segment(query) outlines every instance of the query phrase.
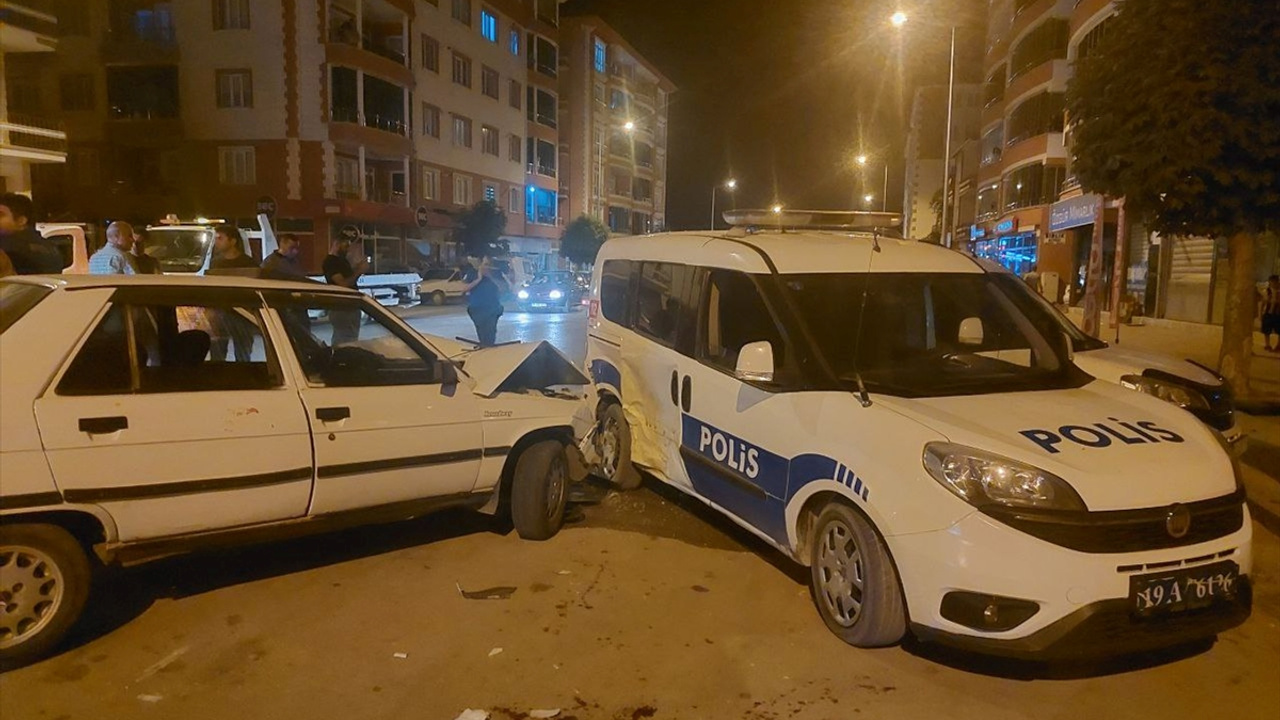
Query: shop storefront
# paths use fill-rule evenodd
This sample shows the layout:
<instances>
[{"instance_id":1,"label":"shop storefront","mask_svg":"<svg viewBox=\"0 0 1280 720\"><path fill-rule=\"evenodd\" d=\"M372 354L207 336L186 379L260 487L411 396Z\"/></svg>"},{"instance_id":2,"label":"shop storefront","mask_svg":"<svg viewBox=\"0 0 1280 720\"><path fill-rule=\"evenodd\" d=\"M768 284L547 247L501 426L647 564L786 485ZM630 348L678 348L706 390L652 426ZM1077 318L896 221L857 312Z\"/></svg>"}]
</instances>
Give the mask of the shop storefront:
<instances>
[{"instance_id":1,"label":"shop storefront","mask_svg":"<svg viewBox=\"0 0 1280 720\"><path fill-rule=\"evenodd\" d=\"M1035 269L1039 261L1039 233L1037 228L1020 228L1017 217L1004 220L995 225L992 232L988 233L986 229L976 225L971 228L971 251L974 256L989 259L999 263L1021 277Z\"/></svg>"}]
</instances>

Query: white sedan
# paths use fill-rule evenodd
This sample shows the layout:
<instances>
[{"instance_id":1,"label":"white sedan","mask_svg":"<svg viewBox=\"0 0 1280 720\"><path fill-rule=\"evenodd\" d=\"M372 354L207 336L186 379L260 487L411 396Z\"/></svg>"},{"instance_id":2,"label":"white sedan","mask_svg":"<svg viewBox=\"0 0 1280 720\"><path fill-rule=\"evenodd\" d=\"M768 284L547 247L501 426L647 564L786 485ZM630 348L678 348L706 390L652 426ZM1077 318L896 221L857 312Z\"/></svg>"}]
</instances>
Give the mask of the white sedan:
<instances>
[{"instance_id":1,"label":"white sedan","mask_svg":"<svg viewBox=\"0 0 1280 720\"><path fill-rule=\"evenodd\" d=\"M85 608L94 564L130 563L212 544L257 541L366 523L400 520L452 505L508 515L521 537L547 539L559 529L566 501L573 418L581 397L570 388L588 381L548 345L521 345L464 353L419 334L360 293L325 286L229 277L105 276L31 277L0 280L0 479L0 664L20 663L49 653Z\"/></svg>"}]
</instances>

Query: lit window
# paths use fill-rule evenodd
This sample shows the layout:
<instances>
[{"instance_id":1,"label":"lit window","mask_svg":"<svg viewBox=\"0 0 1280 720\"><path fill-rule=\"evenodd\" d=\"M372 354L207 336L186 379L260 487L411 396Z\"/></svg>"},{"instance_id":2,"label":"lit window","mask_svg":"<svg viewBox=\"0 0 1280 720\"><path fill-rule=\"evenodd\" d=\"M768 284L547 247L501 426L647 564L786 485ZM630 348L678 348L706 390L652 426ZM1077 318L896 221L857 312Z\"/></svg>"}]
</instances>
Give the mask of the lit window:
<instances>
[{"instance_id":1,"label":"lit window","mask_svg":"<svg viewBox=\"0 0 1280 720\"><path fill-rule=\"evenodd\" d=\"M604 41L600 39L596 39L594 43L594 67L597 72L602 73L606 72L607 47Z\"/></svg>"},{"instance_id":2,"label":"lit window","mask_svg":"<svg viewBox=\"0 0 1280 720\"><path fill-rule=\"evenodd\" d=\"M255 150L253 146L241 146L237 147L219 147L219 182L224 185L252 185L256 183Z\"/></svg>"},{"instance_id":3,"label":"lit window","mask_svg":"<svg viewBox=\"0 0 1280 720\"><path fill-rule=\"evenodd\" d=\"M542 225L557 225L557 193L553 191L534 187L529 194L528 202L526 206L526 219L530 222Z\"/></svg>"},{"instance_id":4,"label":"lit window","mask_svg":"<svg viewBox=\"0 0 1280 720\"><path fill-rule=\"evenodd\" d=\"M497 43L498 31L497 26L498 22L495 14L487 9L482 9L480 14L481 20L481 33L484 38L490 42Z\"/></svg>"},{"instance_id":5,"label":"lit window","mask_svg":"<svg viewBox=\"0 0 1280 720\"><path fill-rule=\"evenodd\" d=\"M520 56L521 36L521 32L517 29L514 28L509 31L508 48L511 54L515 56Z\"/></svg>"},{"instance_id":6,"label":"lit window","mask_svg":"<svg viewBox=\"0 0 1280 720\"><path fill-rule=\"evenodd\" d=\"M496 185L486 183L484 186L484 199L490 202L496 203L497 191Z\"/></svg>"}]
</instances>

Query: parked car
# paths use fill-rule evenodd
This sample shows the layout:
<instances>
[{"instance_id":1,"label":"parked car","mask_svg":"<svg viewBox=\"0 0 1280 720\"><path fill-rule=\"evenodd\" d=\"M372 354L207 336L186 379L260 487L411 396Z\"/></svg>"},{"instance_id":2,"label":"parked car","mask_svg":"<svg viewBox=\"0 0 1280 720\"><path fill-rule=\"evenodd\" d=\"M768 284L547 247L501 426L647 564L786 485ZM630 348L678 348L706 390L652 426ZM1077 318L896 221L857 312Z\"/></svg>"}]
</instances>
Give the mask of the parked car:
<instances>
[{"instance_id":1,"label":"parked car","mask_svg":"<svg viewBox=\"0 0 1280 720\"><path fill-rule=\"evenodd\" d=\"M521 537L545 540L562 522L568 479L566 449L573 446L573 417L582 397L564 386L588 382L579 370L544 344L514 345L480 351L436 346L369 298L352 290L314 284L190 276L32 276L0 280L0 367L4 367L0 420L0 662L17 662L47 654L79 616L89 597L91 569L96 563L134 562L208 545L255 541L413 516L457 505L509 516Z\"/></svg>"},{"instance_id":2,"label":"parked car","mask_svg":"<svg viewBox=\"0 0 1280 720\"><path fill-rule=\"evenodd\" d=\"M569 312L578 309L581 305L585 290L572 272L563 272L547 272L538 274L516 293L518 305L521 311L548 311Z\"/></svg>"},{"instance_id":3,"label":"parked car","mask_svg":"<svg viewBox=\"0 0 1280 720\"><path fill-rule=\"evenodd\" d=\"M435 268L426 271L423 281L419 285L418 295L422 300L437 306L442 306L450 300L460 299L464 296L468 285L463 269L451 268Z\"/></svg>"},{"instance_id":4,"label":"parked car","mask_svg":"<svg viewBox=\"0 0 1280 720\"><path fill-rule=\"evenodd\" d=\"M907 635L984 653L1041 659L1120 655L1206 638L1242 623L1251 613L1252 528L1238 466L1213 430L1168 402L1094 378L1072 362L1072 339L1042 300L1014 275L988 271L965 255L924 243L889 239L861 226L894 223L896 215L734 212L732 233L672 233L610 240L599 253L592 289L586 364L595 382L596 425L586 446L600 472L623 488L640 483L640 469L697 498L809 569L811 596L826 627L847 643L864 648L894 644Z\"/></svg>"}]
</instances>

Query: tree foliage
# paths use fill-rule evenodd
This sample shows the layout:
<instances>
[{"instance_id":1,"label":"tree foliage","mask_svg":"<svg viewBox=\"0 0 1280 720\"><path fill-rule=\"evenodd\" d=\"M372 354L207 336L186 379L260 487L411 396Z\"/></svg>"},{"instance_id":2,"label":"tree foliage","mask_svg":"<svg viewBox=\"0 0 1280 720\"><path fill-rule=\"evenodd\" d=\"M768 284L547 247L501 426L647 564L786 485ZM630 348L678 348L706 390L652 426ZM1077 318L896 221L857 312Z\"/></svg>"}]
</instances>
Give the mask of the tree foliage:
<instances>
[{"instance_id":1,"label":"tree foliage","mask_svg":"<svg viewBox=\"0 0 1280 720\"><path fill-rule=\"evenodd\" d=\"M1124 0L1097 48L1078 65L1066 99L1073 128L1074 170L1085 190L1122 198L1159 233L1222 237L1262 231L1280 215L1280 8L1274 0L1205 1L1201 0Z\"/></svg>"},{"instance_id":2,"label":"tree foliage","mask_svg":"<svg viewBox=\"0 0 1280 720\"><path fill-rule=\"evenodd\" d=\"M608 229L599 219L586 215L582 215L569 223L561 238L560 254L572 262L581 265L589 265L594 263L601 247L608 237Z\"/></svg>"},{"instance_id":3,"label":"tree foliage","mask_svg":"<svg viewBox=\"0 0 1280 720\"><path fill-rule=\"evenodd\" d=\"M458 225L454 235L455 240L462 244L465 254L469 257L479 257L505 255L508 251L507 242L499 240L506 227L507 217L505 212L492 201L484 200L468 208L458 217Z\"/></svg>"}]
</instances>

